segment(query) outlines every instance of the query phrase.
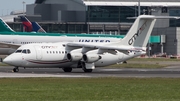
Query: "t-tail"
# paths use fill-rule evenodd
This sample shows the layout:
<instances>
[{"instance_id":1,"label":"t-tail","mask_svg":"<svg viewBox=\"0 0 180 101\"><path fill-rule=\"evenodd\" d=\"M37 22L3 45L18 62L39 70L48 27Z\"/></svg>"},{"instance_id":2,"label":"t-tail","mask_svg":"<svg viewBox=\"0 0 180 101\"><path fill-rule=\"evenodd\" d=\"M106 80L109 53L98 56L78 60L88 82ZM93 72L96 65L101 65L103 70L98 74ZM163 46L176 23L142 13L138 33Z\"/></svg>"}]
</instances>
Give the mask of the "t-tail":
<instances>
[{"instance_id":1,"label":"t-tail","mask_svg":"<svg viewBox=\"0 0 180 101\"><path fill-rule=\"evenodd\" d=\"M142 15L138 17L137 18L132 26L125 37L121 40L120 44L122 45L129 46L137 47L141 48L146 49L146 46L148 42L154 26L156 21L156 19L165 19L176 18L177 20L177 17L165 16L160 16L146 15Z\"/></svg>"},{"instance_id":2,"label":"t-tail","mask_svg":"<svg viewBox=\"0 0 180 101\"><path fill-rule=\"evenodd\" d=\"M1 17L0 20L0 32L14 32L14 30L9 27L5 21L4 23L4 21Z\"/></svg>"}]
</instances>

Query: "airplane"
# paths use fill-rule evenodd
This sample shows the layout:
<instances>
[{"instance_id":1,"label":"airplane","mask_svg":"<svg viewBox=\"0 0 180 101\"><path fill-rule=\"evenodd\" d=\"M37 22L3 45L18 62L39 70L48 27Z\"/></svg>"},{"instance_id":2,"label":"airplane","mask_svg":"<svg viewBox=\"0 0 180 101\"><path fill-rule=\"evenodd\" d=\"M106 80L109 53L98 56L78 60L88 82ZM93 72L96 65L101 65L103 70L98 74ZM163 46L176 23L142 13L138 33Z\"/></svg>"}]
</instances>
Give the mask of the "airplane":
<instances>
[{"instance_id":1,"label":"airplane","mask_svg":"<svg viewBox=\"0 0 180 101\"><path fill-rule=\"evenodd\" d=\"M98 35L80 34L75 34L57 33L45 33L39 32L35 33L29 32L16 32L9 27L3 20L3 19L0 18L0 55L9 55L15 51L18 48L22 45L25 44L37 43L48 42L78 42L82 43L84 42L88 43L92 42L101 43L108 43L115 42L121 40L122 37L117 35Z\"/></svg>"},{"instance_id":2,"label":"airplane","mask_svg":"<svg viewBox=\"0 0 180 101\"><path fill-rule=\"evenodd\" d=\"M92 72L95 67L101 67L110 65L125 61L132 58L146 54L146 46L153 28L156 21L156 19L163 18L176 18L177 20L177 17L168 17L160 16L146 15L142 15L138 17L137 18L130 29L125 37L121 40L115 42L107 43L100 43L92 42L88 43L82 42L63 42L51 43L31 44L23 45L20 47L13 53L4 59L3 62L16 67L12 71L17 72L19 71L19 67L30 68L61 68L66 72L71 72L73 67L74 68L81 68L86 72Z\"/></svg>"},{"instance_id":3,"label":"airplane","mask_svg":"<svg viewBox=\"0 0 180 101\"><path fill-rule=\"evenodd\" d=\"M24 16L19 16L23 24L24 28L25 31L28 32L39 32L46 33L46 31L36 22L31 22Z\"/></svg>"}]
</instances>

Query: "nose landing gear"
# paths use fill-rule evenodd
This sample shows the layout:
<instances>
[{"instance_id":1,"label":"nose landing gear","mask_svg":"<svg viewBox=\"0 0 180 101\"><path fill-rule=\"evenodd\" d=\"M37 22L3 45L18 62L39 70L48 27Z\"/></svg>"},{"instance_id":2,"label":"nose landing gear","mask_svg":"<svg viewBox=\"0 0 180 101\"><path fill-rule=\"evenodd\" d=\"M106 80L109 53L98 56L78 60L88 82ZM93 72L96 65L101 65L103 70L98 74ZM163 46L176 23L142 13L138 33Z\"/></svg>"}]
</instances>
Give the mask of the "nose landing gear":
<instances>
[{"instance_id":1,"label":"nose landing gear","mask_svg":"<svg viewBox=\"0 0 180 101\"><path fill-rule=\"evenodd\" d=\"M16 66L13 70L13 72L19 72L19 68L17 67Z\"/></svg>"}]
</instances>

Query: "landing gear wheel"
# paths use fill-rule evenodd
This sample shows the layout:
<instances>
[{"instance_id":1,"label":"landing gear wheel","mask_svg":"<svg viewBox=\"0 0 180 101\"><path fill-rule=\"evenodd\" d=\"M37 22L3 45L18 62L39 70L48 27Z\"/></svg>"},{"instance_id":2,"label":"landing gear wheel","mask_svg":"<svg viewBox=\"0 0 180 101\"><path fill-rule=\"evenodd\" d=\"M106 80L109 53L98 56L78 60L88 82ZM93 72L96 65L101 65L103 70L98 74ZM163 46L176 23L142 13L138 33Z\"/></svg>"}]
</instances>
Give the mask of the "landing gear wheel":
<instances>
[{"instance_id":1,"label":"landing gear wheel","mask_svg":"<svg viewBox=\"0 0 180 101\"><path fill-rule=\"evenodd\" d=\"M16 66L13 70L13 72L19 72L18 66L17 68Z\"/></svg>"},{"instance_id":2,"label":"landing gear wheel","mask_svg":"<svg viewBox=\"0 0 180 101\"><path fill-rule=\"evenodd\" d=\"M91 73L93 69L84 69L83 68L84 72L89 73Z\"/></svg>"},{"instance_id":3,"label":"landing gear wheel","mask_svg":"<svg viewBox=\"0 0 180 101\"><path fill-rule=\"evenodd\" d=\"M63 68L63 71L66 72L71 72L72 70L72 68Z\"/></svg>"}]
</instances>

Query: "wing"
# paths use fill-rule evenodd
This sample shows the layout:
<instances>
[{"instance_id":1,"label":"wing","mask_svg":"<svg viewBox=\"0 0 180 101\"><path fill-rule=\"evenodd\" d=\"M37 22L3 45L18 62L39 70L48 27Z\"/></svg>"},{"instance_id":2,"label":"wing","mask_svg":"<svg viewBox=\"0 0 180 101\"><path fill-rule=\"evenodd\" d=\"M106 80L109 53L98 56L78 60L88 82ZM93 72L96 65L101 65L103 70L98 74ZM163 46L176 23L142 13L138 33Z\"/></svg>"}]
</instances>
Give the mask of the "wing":
<instances>
[{"instance_id":1,"label":"wing","mask_svg":"<svg viewBox=\"0 0 180 101\"><path fill-rule=\"evenodd\" d=\"M0 42L0 48L11 48L16 49L20 47L22 45L18 44L14 44L10 43Z\"/></svg>"},{"instance_id":2,"label":"wing","mask_svg":"<svg viewBox=\"0 0 180 101\"><path fill-rule=\"evenodd\" d=\"M86 48L96 49L107 50L111 50L126 51L133 51L146 50L145 48L141 47L126 46L120 45L115 44L117 43L111 43L101 44L97 43L99 44L95 43L67 43L67 46L70 47Z\"/></svg>"},{"instance_id":3,"label":"wing","mask_svg":"<svg viewBox=\"0 0 180 101\"><path fill-rule=\"evenodd\" d=\"M133 55L136 50L136 52L146 53L143 51L145 50L141 48L143 47L126 46L118 45L116 41L116 43L78 43L72 42L70 43L66 43L66 47L68 51L69 49L69 53L67 54L67 58L71 61L78 61L82 59L84 61L88 63L91 63L96 61L100 59L101 59L100 53L101 54L110 54L108 53L116 55L120 52L128 55L132 53ZM134 52L130 52L133 51L134 51Z\"/></svg>"}]
</instances>

